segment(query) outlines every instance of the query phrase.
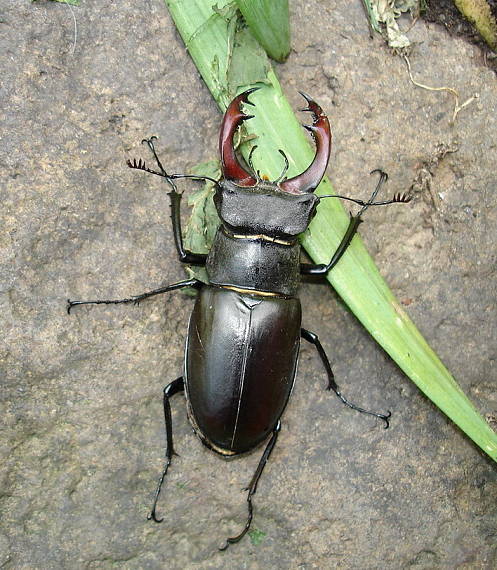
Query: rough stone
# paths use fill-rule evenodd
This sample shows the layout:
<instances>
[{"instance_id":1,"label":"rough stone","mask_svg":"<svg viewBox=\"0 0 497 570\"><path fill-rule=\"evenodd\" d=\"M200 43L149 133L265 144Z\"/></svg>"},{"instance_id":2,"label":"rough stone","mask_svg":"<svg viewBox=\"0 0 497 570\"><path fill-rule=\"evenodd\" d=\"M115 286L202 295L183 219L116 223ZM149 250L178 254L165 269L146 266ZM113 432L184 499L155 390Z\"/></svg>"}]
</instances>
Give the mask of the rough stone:
<instances>
[{"instance_id":1,"label":"rough stone","mask_svg":"<svg viewBox=\"0 0 497 570\"><path fill-rule=\"evenodd\" d=\"M0 566L11 569L316 568L494 569L497 565L496 516L497 480L495 467L388 359L326 285L303 285L304 325L318 333L333 361L335 374L346 395L370 408L393 410L391 429L384 431L376 420L351 412L324 389L325 376L314 350L303 346L296 388L284 417L282 434L256 494L254 527L267 534L257 547L247 540L222 554L216 548L244 523L246 509L244 488L257 464L259 453L226 463L205 449L190 431L181 396L172 406L178 452L159 508L166 520L159 526L146 521L163 455L162 387L181 373L184 340L192 299L178 293L132 306L82 308L67 316L66 298L121 297L183 278L175 254L165 189L161 181L126 169L125 159L146 154L140 139L155 133L163 160L177 172L216 155L220 114L194 67L161 1L83 2L73 9L62 3L3 0L1 24L2 92L0 273L2 338L0 342L1 392ZM453 99L448 93L424 91L410 84L404 60L391 54L379 38L370 39L360 2L306 0L291 2L293 50L287 63L276 66L282 85L297 109L301 104L298 88L310 92L329 114L335 136L329 174L339 192L366 198L373 183L368 171L382 166L390 175L386 193L417 190L413 204L369 211L360 231L382 272L418 326L483 414L496 412L496 270L497 178L495 165L497 124L495 75L485 67L480 49L420 21L411 32L417 44L411 58L413 73L420 83L456 87L463 101L477 91L479 99L462 110L452 126ZM458 150L441 155L441 147Z\"/></svg>"}]
</instances>

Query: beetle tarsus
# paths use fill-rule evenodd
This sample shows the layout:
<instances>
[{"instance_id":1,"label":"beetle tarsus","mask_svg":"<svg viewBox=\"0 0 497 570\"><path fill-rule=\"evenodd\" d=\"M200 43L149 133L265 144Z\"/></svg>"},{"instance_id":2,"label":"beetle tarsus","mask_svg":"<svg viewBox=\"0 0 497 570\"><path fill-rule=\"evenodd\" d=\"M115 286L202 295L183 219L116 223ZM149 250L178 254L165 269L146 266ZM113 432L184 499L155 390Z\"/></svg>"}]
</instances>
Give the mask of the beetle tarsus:
<instances>
[{"instance_id":1,"label":"beetle tarsus","mask_svg":"<svg viewBox=\"0 0 497 570\"><path fill-rule=\"evenodd\" d=\"M230 537L226 539L226 544L218 549L221 551L225 551L232 544L239 542L245 535L249 531L253 517L253 507L251 499L252 495L250 493L247 499L248 505L248 517L244 528L238 535L234 537Z\"/></svg>"},{"instance_id":2,"label":"beetle tarsus","mask_svg":"<svg viewBox=\"0 0 497 570\"><path fill-rule=\"evenodd\" d=\"M390 424L389 419L392 416L391 411L387 411L387 414L383 413L370 411L356 405L346 399L341 393L333 379L333 385L328 384L327 388L329 391L333 390L343 403L352 409L371 416L376 417L380 419L385 422L384 429L388 429Z\"/></svg>"},{"instance_id":3,"label":"beetle tarsus","mask_svg":"<svg viewBox=\"0 0 497 570\"><path fill-rule=\"evenodd\" d=\"M152 520L156 523L161 523L164 521L164 517L163 517L159 519L156 514L155 507L154 510L147 516L147 520Z\"/></svg>"}]
</instances>

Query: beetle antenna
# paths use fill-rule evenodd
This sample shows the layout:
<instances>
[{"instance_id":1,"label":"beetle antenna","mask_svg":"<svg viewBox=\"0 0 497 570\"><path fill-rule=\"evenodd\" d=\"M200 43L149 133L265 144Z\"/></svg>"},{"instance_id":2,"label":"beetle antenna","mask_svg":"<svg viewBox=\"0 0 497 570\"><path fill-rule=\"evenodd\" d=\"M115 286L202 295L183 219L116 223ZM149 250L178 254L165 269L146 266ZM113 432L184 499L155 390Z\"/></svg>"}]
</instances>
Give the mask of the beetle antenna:
<instances>
[{"instance_id":1,"label":"beetle antenna","mask_svg":"<svg viewBox=\"0 0 497 570\"><path fill-rule=\"evenodd\" d=\"M153 141L158 139L155 135L147 139L143 139L141 143L146 143L151 151L159 167L160 172L147 167L145 161L139 159L127 160L128 167L140 170L160 176L166 179L176 193L177 188L173 181L174 179L185 178L195 180L208 180L217 185L218 181L210 177L201 175L170 174L165 170L156 152Z\"/></svg>"},{"instance_id":2,"label":"beetle antenna","mask_svg":"<svg viewBox=\"0 0 497 570\"><path fill-rule=\"evenodd\" d=\"M155 135L147 139L143 139L141 144L146 143L149 148L151 151L159 167L161 172L163 173L164 177L168 177L167 173L162 164L156 152L155 147L153 141L158 139Z\"/></svg>"},{"instance_id":3,"label":"beetle antenna","mask_svg":"<svg viewBox=\"0 0 497 570\"><path fill-rule=\"evenodd\" d=\"M320 199L325 198L332 198L330 197L338 198L355 203L361 206L365 206L367 204L370 206L380 206L399 203L407 203L412 200L412 196L408 193L396 193L392 199L382 201L368 202L362 201L364 200L354 199L346 196L335 194L325 195L319 196Z\"/></svg>"},{"instance_id":4,"label":"beetle antenna","mask_svg":"<svg viewBox=\"0 0 497 570\"><path fill-rule=\"evenodd\" d=\"M171 178L167 174L148 168L145 163L142 159L138 159L138 161L135 159L131 160L129 158L126 162L129 167L133 169L143 170L143 171L157 175L167 179Z\"/></svg>"},{"instance_id":5,"label":"beetle antenna","mask_svg":"<svg viewBox=\"0 0 497 570\"><path fill-rule=\"evenodd\" d=\"M177 192L177 188L175 184L172 179L164 168L156 152L155 147L153 141L158 139L156 136L153 136L148 139L143 139L141 143L146 143L153 155L155 159L160 170L160 172L148 168L145 163L141 158L137 162L135 158L133 161L128 159L127 162L128 167L145 171L162 177L166 179L167 183L172 187L173 192Z\"/></svg>"},{"instance_id":6,"label":"beetle antenna","mask_svg":"<svg viewBox=\"0 0 497 570\"><path fill-rule=\"evenodd\" d=\"M197 175L177 174L173 174L169 175L170 180L171 179L189 179L198 181L203 180L207 180L217 185L219 181L215 179L208 176L202 175Z\"/></svg>"},{"instance_id":7,"label":"beetle antenna","mask_svg":"<svg viewBox=\"0 0 497 570\"><path fill-rule=\"evenodd\" d=\"M289 162L287 157L283 150L279 149L279 153L283 156L285 162L284 167L279 177L275 180L275 184L277 184L281 183L284 179L289 167Z\"/></svg>"},{"instance_id":8,"label":"beetle antenna","mask_svg":"<svg viewBox=\"0 0 497 570\"><path fill-rule=\"evenodd\" d=\"M369 206L380 206L398 203L409 203L412 199L412 195L408 193L395 193L392 199L380 201L374 201L377 195L382 186L388 179L388 175L380 169L375 169L369 174L380 173L380 178L369 200L365 201L348 197L342 195L334 194L319 196L319 199L333 197L338 198L352 202L362 206L358 216L362 215Z\"/></svg>"},{"instance_id":9,"label":"beetle antenna","mask_svg":"<svg viewBox=\"0 0 497 570\"><path fill-rule=\"evenodd\" d=\"M167 179L169 181L185 178L188 179L197 180L195 181L206 180L213 182L211 183L217 184L219 180L203 175L191 175L175 173L170 175L161 173L151 169L147 167L145 162L141 159L138 160L134 159L132 161L128 159L127 162L128 167L135 169L142 170L146 172L154 174Z\"/></svg>"}]
</instances>

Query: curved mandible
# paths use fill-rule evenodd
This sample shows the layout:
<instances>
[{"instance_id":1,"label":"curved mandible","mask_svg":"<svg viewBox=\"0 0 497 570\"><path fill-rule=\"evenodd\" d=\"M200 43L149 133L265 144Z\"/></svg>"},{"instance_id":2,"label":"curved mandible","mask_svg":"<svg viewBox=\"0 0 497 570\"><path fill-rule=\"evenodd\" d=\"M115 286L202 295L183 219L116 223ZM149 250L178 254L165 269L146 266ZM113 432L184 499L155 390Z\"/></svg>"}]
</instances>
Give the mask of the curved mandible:
<instances>
[{"instance_id":1,"label":"curved mandible","mask_svg":"<svg viewBox=\"0 0 497 570\"><path fill-rule=\"evenodd\" d=\"M316 144L316 153L313 161L307 169L300 174L281 183L280 187L285 191L293 193L309 193L314 191L321 181L325 173L329 160L331 145L331 132L329 122L321 107L308 95L303 92L299 92L307 101L308 107L301 110L311 112L313 116L313 121L312 125L304 125L305 128L311 132Z\"/></svg>"},{"instance_id":2,"label":"curved mandible","mask_svg":"<svg viewBox=\"0 0 497 570\"><path fill-rule=\"evenodd\" d=\"M224 178L231 180L236 184L240 186L253 186L257 183L257 179L244 169L240 164L236 156L233 144L233 136L236 130L241 123L246 120L252 118L252 115L247 115L242 112L240 108L241 103L253 104L248 100L248 96L259 88L251 88L234 98L228 107L226 111L222 122L219 141L219 146L221 158L222 171Z\"/></svg>"}]
</instances>

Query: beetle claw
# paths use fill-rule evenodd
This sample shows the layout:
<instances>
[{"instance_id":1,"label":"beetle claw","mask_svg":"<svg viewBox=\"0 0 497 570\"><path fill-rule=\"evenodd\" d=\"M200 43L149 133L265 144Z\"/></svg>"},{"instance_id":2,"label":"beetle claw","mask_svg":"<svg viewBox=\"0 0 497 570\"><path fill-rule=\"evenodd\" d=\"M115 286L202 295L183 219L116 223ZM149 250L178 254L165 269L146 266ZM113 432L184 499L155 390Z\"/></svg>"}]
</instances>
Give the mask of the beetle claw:
<instances>
[{"instance_id":1,"label":"beetle claw","mask_svg":"<svg viewBox=\"0 0 497 570\"><path fill-rule=\"evenodd\" d=\"M229 539L227 539L224 545L218 548L219 551L226 551L228 547L229 547L231 543L230 543Z\"/></svg>"},{"instance_id":2,"label":"beetle claw","mask_svg":"<svg viewBox=\"0 0 497 570\"><path fill-rule=\"evenodd\" d=\"M162 518L158 519L156 514L155 509L147 516L147 520L152 520L157 523L162 523L164 519L165 518Z\"/></svg>"},{"instance_id":3,"label":"beetle claw","mask_svg":"<svg viewBox=\"0 0 497 570\"><path fill-rule=\"evenodd\" d=\"M388 411L387 414L383 414L379 415L380 419L382 419L385 423L384 429L388 429L390 424L389 421L389 419L392 415L391 411Z\"/></svg>"}]
</instances>

